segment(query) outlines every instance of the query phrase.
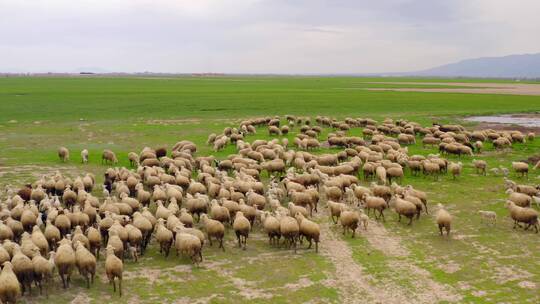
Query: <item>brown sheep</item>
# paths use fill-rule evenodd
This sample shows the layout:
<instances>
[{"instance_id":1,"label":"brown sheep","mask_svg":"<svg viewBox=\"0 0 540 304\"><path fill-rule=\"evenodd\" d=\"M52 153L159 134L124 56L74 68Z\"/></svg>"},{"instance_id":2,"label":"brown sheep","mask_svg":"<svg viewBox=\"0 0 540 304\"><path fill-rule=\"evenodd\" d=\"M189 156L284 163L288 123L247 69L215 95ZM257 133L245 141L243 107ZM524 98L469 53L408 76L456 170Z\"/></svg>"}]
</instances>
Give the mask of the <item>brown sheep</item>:
<instances>
[{"instance_id":1,"label":"brown sheep","mask_svg":"<svg viewBox=\"0 0 540 304\"><path fill-rule=\"evenodd\" d=\"M21 295L21 290L19 282L13 270L12 264L8 261L3 263L3 268L0 274L0 301L7 304L10 303L16 303L18 299Z\"/></svg>"},{"instance_id":2,"label":"brown sheep","mask_svg":"<svg viewBox=\"0 0 540 304\"><path fill-rule=\"evenodd\" d=\"M312 242L315 242L315 251L318 252L318 246L320 235L320 228L318 224L305 218L302 214L299 213L295 216L299 224L299 231L300 237L304 237L309 243L308 249L310 249L312 245Z\"/></svg>"},{"instance_id":3,"label":"brown sheep","mask_svg":"<svg viewBox=\"0 0 540 304\"><path fill-rule=\"evenodd\" d=\"M106 247L107 252L105 264L105 271L110 283L112 283L113 287L113 292L116 292L116 287L115 278L118 278L119 294L120 298L122 295L122 286L123 266L123 262L115 254L114 248L111 245Z\"/></svg>"},{"instance_id":4,"label":"brown sheep","mask_svg":"<svg viewBox=\"0 0 540 304\"><path fill-rule=\"evenodd\" d=\"M246 245L248 236L251 229L251 225L249 220L245 217L242 211L238 211L236 214L233 224L233 228L237 237L239 247L244 249L242 250L246 250Z\"/></svg>"}]
</instances>

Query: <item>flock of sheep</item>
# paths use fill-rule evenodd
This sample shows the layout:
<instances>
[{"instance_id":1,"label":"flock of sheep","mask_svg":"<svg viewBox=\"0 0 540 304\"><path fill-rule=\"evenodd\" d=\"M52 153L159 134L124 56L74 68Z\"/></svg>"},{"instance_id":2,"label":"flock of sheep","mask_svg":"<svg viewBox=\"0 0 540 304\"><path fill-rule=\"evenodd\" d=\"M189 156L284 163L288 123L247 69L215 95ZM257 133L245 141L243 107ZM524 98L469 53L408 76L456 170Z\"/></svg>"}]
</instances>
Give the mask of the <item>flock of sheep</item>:
<instances>
[{"instance_id":1,"label":"flock of sheep","mask_svg":"<svg viewBox=\"0 0 540 304\"><path fill-rule=\"evenodd\" d=\"M31 295L32 284L47 292L57 272L65 289L69 287L72 274L76 268L89 288L93 283L101 250L105 251L105 272L115 291L122 293L123 262L127 259L138 261L150 244L156 244L166 258L171 250L197 264L202 262L205 248L217 243L218 248L225 251L224 237L229 230L236 236L238 247L246 251L250 235L256 228L268 235L269 245L296 250L305 241L318 252L321 230L319 223L322 215L328 215L333 222L354 237L358 228L367 229L370 214L376 220L385 220L385 209L393 209L400 222L402 217L408 219L408 226L429 212L427 193L402 184L405 170L437 179L445 173L458 179L463 167L461 162L447 161L445 155L471 156L482 151L485 143L490 142L497 148L511 147L514 142L532 141L536 135L494 130L468 131L458 125L436 125L425 127L410 121L385 119L381 124L371 119L347 119L338 121L325 117L307 118L287 116L285 126L278 116L243 120L237 128L225 128L222 134L210 134L207 142L216 152L234 144L237 152L220 161L212 156L196 156L197 146L190 141L179 141L171 149L146 147L140 153L130 152L128 158L132 168L107 168L102 186L92 174L71 178L55 172L19 189L6 186L0 210L0 262L3 266L0 276L0 301L13 304L23 294ZM515 225L538 229L538 212L530 206L532 202L540 203L540 188L515 183L505 177L508 196L507 207ZM452 217L442 204L437 204L435 220L439 233L449 235L452 227ZM407 145L415 144L417 136L421 136L423 145L438 146L440 153L426 156L409 154ZM287 138L247 141L248 137L265 125L271 137L298 130L291 144ZM474 160L473 164L479 174L510 174L506 168L489 169L486 161ZM114 165L119 161L113 151L104 150L101 162ZM528 163L516 162L511 165L516 173L525 176L529 170ZM480 211L481 217L495 224L497 215L494 211ZM57 152L63 162L69 161L69 150L62 146ZM363 128L363 137L348 136L347 131L352 128ZM322 147L336 147L335 153L312 153ZM83 164L89 161L89 152L85 149L80 153ZM319 141L324 128L332 129L324 142ZM363 178L369 185L360 183Z\"/></svg>"}]
</instances>

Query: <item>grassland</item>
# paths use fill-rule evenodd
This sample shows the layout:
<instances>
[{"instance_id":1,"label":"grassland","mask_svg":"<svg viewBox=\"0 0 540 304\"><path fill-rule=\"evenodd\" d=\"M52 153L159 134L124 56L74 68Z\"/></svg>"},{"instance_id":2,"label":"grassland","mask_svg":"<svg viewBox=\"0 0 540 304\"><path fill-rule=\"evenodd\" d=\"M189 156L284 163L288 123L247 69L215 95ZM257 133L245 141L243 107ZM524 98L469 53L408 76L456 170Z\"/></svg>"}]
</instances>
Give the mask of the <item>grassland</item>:
<instances>
[{"instance_id":1,"label":"grassland","mask_svg":"<svg viewBox=\"0 0 540 304\"><path fill-rule=\"evenodd\" d=\"M457 181L445 176L441 181L407 175L404 182L429 193L431 207L438 202L445 203L456 219L452 239L439 238L431 216L425 216L411 227L400 224L394 215L388 212L386 224L371 222L368 230L355 239L343 237L324 215L316 219L327 230L319 254L302 250L296 255L289 251L270 248L261 232L256 230L246 252L235 248L233 235L227 235L226 253L211 247L205 250L206 261L200 269L192 268L187 260L171 257L164 259L153 246L139 264L127 262L124 298L114 297L101 269L96 285L86 291L78 275L74 275L74 288L66 292L58 290L58 281L48 301L43 297L24 298L29 302L49 302L91 301L165 303L197 301L219 303L241 302L268 303L333 303L374 299L379 292L388 303L400 301L413 302L540 303L540 236L512 228L503 205L505 197L501 177L476 175L470 165L470 159L464 159L465 173ZM211 153L204 143L206 136L247 117L288 114L337 117L405 118L427 124L434 122L454 122L464 115L540 111L540 97L530 96L368 91L361 88L390 87L412 87L408 85L366 83L397 81L443 82L439 79L425 79L281 77L151 78L0 78L0 186L30 181L44 173L59 170L72 175L88 171L101 175L106 168L100 164L99 152L107 147L117 152L121 165L127 166L126 154L130 151L139 151L143 146L172 145L179 140L188 139L199 144L201 154ZM515 145L512 151L496 152L490 145L484 154L477 156L493 166L504 165L540 153L540 139L531 143ZM480 209L496 211L499 217L497 225L493 227L481 223L477 213ZM72 161L64 165L58 161L56 150L62 144L72 150ZM78 153L83 147L90 150L90 164L82 167ZM410 154L429 154L436 150L410 146ZM232 147L213 155L221 157L234 152ZM538 183L538 173L532 173L528 183ZM262 130L255 138L269 138ZM361 135L360 129L352 129L350 134Z\"/></svg>"}]
</instances>

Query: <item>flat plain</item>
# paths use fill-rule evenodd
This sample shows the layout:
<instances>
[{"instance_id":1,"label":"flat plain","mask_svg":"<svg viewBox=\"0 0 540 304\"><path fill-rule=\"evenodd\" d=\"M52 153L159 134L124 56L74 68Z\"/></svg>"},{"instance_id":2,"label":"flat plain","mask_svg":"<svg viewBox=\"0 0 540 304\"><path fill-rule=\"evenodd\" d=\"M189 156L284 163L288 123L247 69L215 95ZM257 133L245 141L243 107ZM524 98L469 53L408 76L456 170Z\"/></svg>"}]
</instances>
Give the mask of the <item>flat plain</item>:
<instances>
[{"instance_id":1,"label":"flat plain","mask_svg":"<svg viewBox=\"0 0 540 304\"><path fill-rule=\"evenodd\" d=\"M448 160L464 162L464 173L455 180L448 174L439 180L411 175L407 169L403 183L428 192L430 207L443 202L455 218L453 231L449 238L439 236L432 214L423 216L411 226L399 223L395 214L387 211L385 223L371 219L367 231L360 229L357 237L343 236L322 210L315 219L321 226L322 234L319 254L302 248L296 255L290 250L270 247L260 227L256 226L245 251L236 248L234 233L227 232L226 251L208 247L203 252L205 260L200 267L193 267L188 259L171 256L164 258L154 243L137 264L128 260L125 267L124 296L119 298L107 283L101 259L95 284L89 289L85 289L83 279L75 272L72 289L62 290L57 276L49 298L35 294L22 299L28 303L94 303L102 301L133 303L226 303L239 302L266 303L370 303L540 303L540 234L513 228L504 204L506 197L501 176L478 176L471 165L472 157L447 156ZM315 117L321 115L343 120L347 117L407 119L428 126L434 123L460 123L472 130L480 126L460 120L465 116L507 113L528 113L540 111L540 97L508 94L470 94L458 92L409 92L387 91L382 89L468 88L463 82L473 83L475 87L485 87L489 80L329 77L114 77L12 77L0 78L0 189L7 185L19 186L57 170L71 177L92 171L102 183L105 168L100 159L102 149L114 150L119 158L119 166L128 167L127 153L131 151L139 152L143 147L172 146L180 140L191 140L198 145L197 155L214 155L221 159L237 151L233 145L217 153L205 144L208 134L221 132L227 126L237 126L242 119L278 115L284 120L286 114ZM540 154L540 138L530 142L513 144L512 149L497 151L489 143L484 151L473 158L486 160L490 167L504 166ZM477 210L495 211L499 217L495 226L482 223ZM509 177L520 183L535 185L540 184L539 171L531 171L527 180L511 173ZM417 144L409 147L409 155L437 153L436 148L425 148ZM71 149L71 160L67 163L60 162L56 151L60 145ZM82 166L79 152L86 148L90 153L90 163ZM271 138L264 127L248 140ZM362 128L353 128L347 134L362 136ZM319 138L324 139L331 129L326 128ZM287 135L291 142L298 129ZM339 151L325 148L316 153Z\"/></svg>"}]
</instances>

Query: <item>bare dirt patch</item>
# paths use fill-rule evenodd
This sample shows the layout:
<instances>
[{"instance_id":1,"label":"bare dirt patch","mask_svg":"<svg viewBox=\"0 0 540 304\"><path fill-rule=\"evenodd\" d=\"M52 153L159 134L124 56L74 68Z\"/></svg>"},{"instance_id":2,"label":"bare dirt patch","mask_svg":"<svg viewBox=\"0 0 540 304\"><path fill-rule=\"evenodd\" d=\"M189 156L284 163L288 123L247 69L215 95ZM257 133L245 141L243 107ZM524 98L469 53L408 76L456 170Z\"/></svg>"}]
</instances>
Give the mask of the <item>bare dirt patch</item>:
<instances>
[{"instance_id":1,"label":"bare dirt patch","mask_svg":"<svg viewBox=\"0 0 540 304\"><path fill-rule=\"evenodd\" d=\"M370 245L389 256L402 257L409 256L409 252L405 247L401 246L399 238L396 236L390 236L388 232L383 225L376 221L370 220L367 231L362 230L361 232L364 237L369 241Z\"/></svg>"},{"instance_id":2,"label":"bare dirt patch","mask_svg":"<svg viewBox=\"0 0 540 304\"><path fill-rule=\"evenodd\" d=\"M457 88L375 88L366 88L366 90L377 91L388 91L411 92L429 92L452 93L488 94L524 95L540 96L540 84L503 83L436 83L426 82L428 83L420 82L369 82L367 83L380 84L413 85L420 85L424 86L428 85L439 86L443 85L446 86L454 86Z\"/></svg>"}]
</instances>

